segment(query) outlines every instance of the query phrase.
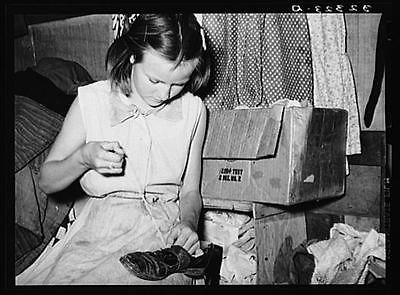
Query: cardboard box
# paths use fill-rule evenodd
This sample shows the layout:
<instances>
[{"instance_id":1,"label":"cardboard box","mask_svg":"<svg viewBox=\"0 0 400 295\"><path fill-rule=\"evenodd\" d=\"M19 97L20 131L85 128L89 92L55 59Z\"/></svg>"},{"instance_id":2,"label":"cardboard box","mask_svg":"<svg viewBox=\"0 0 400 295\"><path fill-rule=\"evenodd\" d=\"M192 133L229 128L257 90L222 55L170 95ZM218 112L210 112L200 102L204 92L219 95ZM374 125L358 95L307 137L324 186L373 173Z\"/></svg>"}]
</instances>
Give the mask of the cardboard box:
<instances>
[{"instance_id":1,"label":"cardboard box","mask_svg":"<svg viewBox=\"0 0 400 295\"><path fill-rule=\"evenodd\" d=\"M333 109L306 107L287 107L278 104L269 108L261 109L244 109L210 112L209 122L203 154L202 193L204 197L288 205L296 204L310 200L321 199L343 195L345 186L345 156L347 125L347 111L340 109Z\"/></svg>"}]
</instances>

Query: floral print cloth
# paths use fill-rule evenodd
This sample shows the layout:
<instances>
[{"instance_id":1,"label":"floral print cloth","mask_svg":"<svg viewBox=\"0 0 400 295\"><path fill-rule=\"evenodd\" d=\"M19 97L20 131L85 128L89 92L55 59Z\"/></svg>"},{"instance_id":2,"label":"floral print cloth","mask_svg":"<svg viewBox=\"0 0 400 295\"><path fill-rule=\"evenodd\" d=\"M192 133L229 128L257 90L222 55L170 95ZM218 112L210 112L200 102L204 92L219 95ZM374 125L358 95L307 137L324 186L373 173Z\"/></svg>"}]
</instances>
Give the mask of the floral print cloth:
<instances>
[{"instance_id":1,"label":"floral print cloth","mask_svg":"<svg viewBox=\"0 0 400 295\"><path fill-rule=\"evenodd\" d=\"M307 18L309 27L311 41L314 88L314 107L333 108L340 108L348 111L348 119L347 144L346 155L361 153L360 134L360 126L354 79L349 59L345 49L346 41L346 28L343 14L307 14Z\"/></svg>"}]
</instances>

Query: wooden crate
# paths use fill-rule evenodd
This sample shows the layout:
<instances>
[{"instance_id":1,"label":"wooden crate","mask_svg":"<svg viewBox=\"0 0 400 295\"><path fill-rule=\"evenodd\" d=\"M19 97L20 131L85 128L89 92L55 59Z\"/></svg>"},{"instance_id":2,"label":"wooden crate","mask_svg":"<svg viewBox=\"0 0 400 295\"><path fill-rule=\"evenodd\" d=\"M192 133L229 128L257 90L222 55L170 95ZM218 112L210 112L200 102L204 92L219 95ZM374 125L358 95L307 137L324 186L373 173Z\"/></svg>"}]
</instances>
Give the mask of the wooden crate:
<instances>
[{"instance_id":1,"label":"wooden crate","mask_svg":"<svg viewBox=\"0 0 400 295\"><path fill-rule=\"evenodd\" d=\"M329 239L330 229L337 223L346 223L360 231L370 231L372 228L379 231L379 218L348 215L347 211L342 214L334 213L319 212L319 206L318 202L309 202L292 206L272 205L251 202L215 199L203 198L204 208L208 210L225 210L250 213L254 219L255 239L257 262L257 269L256 284L292 284L294 280L291 267L294 252L300 244L313 240L324 240Z\"/></svg>"},{"instance_id":2,"label":"wooden crate","mask_svg":"<svg viewBox=\"0 0 400 295\"><path fill-rule=\"evenodd\" d=\"M295 208L280 205L272 206L266 204L243 201L226 200L207 198L203 198L204 208L208 210L224 210L250 213L254 220L255 242L257 261L257 267L256 284L286 284L290 282L289 264L294 249L307 239L305 211L300 208ZM288 208L293 210L288 211Z\"/></svg>"},{"instance_id":3,"label":"wooden crate","mask_svg":"<svg viewBox=\"0 0 400 295\"><path fill-rule=\"evenodd\" d=\"M275 204L291 205L311 200L320 199L343 195L345 184L345 155L347 116L346 110L305 107L285 107L281 105L276 105L266 109L247 109L211 112L203 155L202 195L206 197L235 200L252 201Z\"/></svg>"},{"instance_id":4,"label":"wooden crate","mask_svg":"<svg viewBox=\"0 0 400 295\"><path fill-rule=\"evenodd\" d=\"M282 208L278 208L260 204L254 204L254 211L257 258L257 284L286 284L290 283L290 262L294 249L307 239L306 225L305 220L305 214L302 210L287 211Z\"/></svg>"},{"instance_id":5,"label":"wooden crate","mask_svg":"<svg viewBox=\"0 0 400 295\"><path fill-rule=\"evenodd\" d=\"M372 229L379 231L379 218L321 213L317 213L313 209L318 208L318 204L313 202L300 206L271 206L264 204L253 203L253 211L255 231L255 237L257 256L257 284L293 284L292 270L293 255L298 246L306 241L317 240L324 240L329 239L330 229L337 223L346 223L358 230L368 232Z\"/></svg>"},{"instance_id":6,"label":"wooden crate","mask_svg":"<svg viewBox=\"0 0 400 295\"><path fill-rule=\"evenodd\" d=\"M312 210L316 213L323 213L341 215L345 216L345 223L349 224L360 230L368 230L373 228L381 232L386 232L385 201L384 183L386 167L385 132L379 131L362 131L360 135L361 143L361 154L348 156L350 173L346 178L346 187L344 196L320 202L319 206Z\"/></svg>"}]
</instances>

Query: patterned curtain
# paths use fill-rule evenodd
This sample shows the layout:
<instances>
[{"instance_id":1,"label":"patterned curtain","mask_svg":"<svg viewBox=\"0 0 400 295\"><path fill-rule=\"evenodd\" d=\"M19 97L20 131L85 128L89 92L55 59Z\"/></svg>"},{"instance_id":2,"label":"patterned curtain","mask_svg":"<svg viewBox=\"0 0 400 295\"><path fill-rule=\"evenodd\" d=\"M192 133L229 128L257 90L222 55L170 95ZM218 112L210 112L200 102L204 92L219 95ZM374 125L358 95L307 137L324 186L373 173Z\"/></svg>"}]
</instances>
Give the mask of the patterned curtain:
<instances>
[{"instance_id":1,"label":"patterned curtain","mask_svg":"<svg viewBox=\"0 0 400 295\"><path fill-rule=\"evenodd\" d=\"M313 79L310 42L306 14L203 14L202 20L208 45L210 49L213 63L210 90L204 100L206 105L210 110L217 109L232 109L240 105L245 105L249 107L266 107L278 100L283 99L313 102Z\"/></svg>"}]
</instances>

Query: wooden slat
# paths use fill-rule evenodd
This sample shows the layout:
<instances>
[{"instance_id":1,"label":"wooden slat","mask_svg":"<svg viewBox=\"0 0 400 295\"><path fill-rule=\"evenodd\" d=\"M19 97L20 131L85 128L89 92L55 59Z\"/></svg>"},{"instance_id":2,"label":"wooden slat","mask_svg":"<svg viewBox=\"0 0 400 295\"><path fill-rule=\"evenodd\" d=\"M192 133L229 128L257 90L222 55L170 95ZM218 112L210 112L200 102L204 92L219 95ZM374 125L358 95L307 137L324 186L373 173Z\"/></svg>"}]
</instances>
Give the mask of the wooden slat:
<instances>
[{"instance_id":1,"label":"wooden slat","mask_svg":"<svg viewBox=\"0 0 400 295\"><path fill-rule=\"evenodd\" d=\"M249 112L235 112L234 115L234 120L232 123L232 125L234 129L231 129L230 138L229 142L233 144L228 145L228 152L227 154L229 158L239 158L241 157L240 152L242 146L247 144L247 140L243 140L243 135L245 134L246 128L249 124L250 114Z\"/></svg>"},{"instance_id":2,"label":"wooden slat","mask_svg":"<svg viewBox=\"0 0 400 295\"><path fill-rule=\"evenodd\" d=\"M385 131L361 131L360 135L361 147L361 154L356 154L348 156L348 161L350 165L356 165L379 166L385 166Z\"/></svg>"},{"instance_id":3,"label":"wooden slat","mask_svg":"<svg viewBox=\"0 0 400 295\"><path fill-rule=\"evenodd\" d=\"M271 204L259 203L253 203L253 215L255 219L259 219L267 217L285 212L288 207L287 206L283 206Z\"/></svg>"},{"instance_id":4,"label":"wooden slat","mask_svg":"<svg viewBox=\"0 0 400 295\"><path fill-rule=\"evenodd\" d=\"M350 174L346 179L346 191L344 196L336 199L324 202L320 202L321 206L313 211L315 212L326 213L335 213L341 215L348 215L376 217L380 216L381 177L381 167L368 166L350 165Z\"/></svg>"},{"instance_id":5,"label":"wooden slat","mask_svg":"<svg viewBox=\"0 0 400 295\"><path fill-rule=\"evenodd\" d=\"M327 198L335 196L343 195L345 187L345 160L346 138L346 131L347 113L345 110L337 109L314 108L307 136L307 143L306 150L299 157L298 167L302 167L300 171L300 181L292 187L299 200L293 200L293 204L297 201L305 201L314 199L318 199L322 197ZM308 177L310 181L305 181Z\"/></svg>"},{"instance_id":6,"label":"wooden slat","mask_svg":"<svg viewBox=\"0 0 400 295\"><path fill-rule=\"evenodd\" d=\"M372 229L374 229L378 232L380 232L380 218L372 217L366 217L349 215L345 215L344 218L344 222L349 225L351 226L358 231L368 232Z\"/></svg>"},{"instance_id":7,"label":"wooden slat","mask_svg":"<svg viewBox=\"0 0 400 295\"><path fill-rule=\"evenodd\" d=\"M227 150L227 142L229 142L229 138L232 127L232 123L234 119L233 113L228 111L222 111L220 112L211 112L209 116L210 118L209 130L206 136L203 152L203 157L207 157L219 158L221 154L226 156Z\"/></svg>"},{"instance_id":8,"label":"wooden slat","mask_svg":"<svg viewBox=\"0 0 400 295\"><path fill-rule=\"evenodd\" d=\"M242 212L252 212L253 208L253 206L251 202L241 201L227 200L204 197L203 198L203 207L206 209L219 209L235 211Z\"/></svg>"},{"instance_id":9,"label":"wooden slat","mask_svg":"<svg viewBox=\"0 0 400 295\"><path fill-rule=\"evenodd\" d=\"M298 212L296 213L284 212L283 213L255 220L255 231L257 258L257 284L289 283L282 281L289 277L289 269L281 267L290 258L291 250L295 248L306 239L306 230L304 212Z\"/></svg>"},{"instance_id":10,"label":"wooden slat","mask_svg":"<svg viewBox=\"0 0 400 295\"><path fill-rule=\"evenodd\" d=\"M260 140L261 135L258 131L261 125L262 126L265 122L265 121L263 117L258 115L254 112L249 112L250 116L248 121L246 130L243 134L243 136L244 140L241 142L240 147L240 154L248 155L252 154L256 154L256 147L257 147ZM252 144L248 144L248 140L252 140Z\"/></svg>"},{"instance_id":11,"label":"wooden slat","mask_svg":"<svg viewBox=\"0 0 400 295\"><path fill-rule=\"evenodd\" d=\"M263 132L261 132L261 136L260 140L258 144L257 158L265 156L270 156L274 155L278 148L279 133L281 129L281 126L283 118L284 111L284 107L280 105L275 105L269 109L269 115L266 119L264 125Z\"/></svg>"},{"instance_id":12,"label":"wooden slat","mask_svg":"<svg viewBox=\"0 0 400 295\"><path fill-rule=\"evenodd\" d=\"M217 119L217 115L216 117L212 112L208 116L208 129L206 134L204 147L203 152L203 153L207 153L214 154L216 149L218 148L216 144L214 145L210 144L209 141L219 140L221 132L221 128L216 128L217 122L216 124Z\"/></svg>"},{"instance_id":13,"label":"wooden slat","mask_svg":"<svg viewBox=\"0 0 400 295\"><path fill-rule=\"evenodd\" d=\"M316 213L307 211L305 215L307 234L307 239L309 240L313 239L324 240L329 239L330 229L333 227L334 223L342 223L345 221L342 215L329 214L323 213Z\"/></svg>"},{"instance_id":14,"label":"wooden slat","mask_svg":"<svg viewBox=\"0 0 400 295\"><path fill-rule=\"evenodd\" d=\"M203 158L232 159L255 159L267 156L273 156L277 146L278 138L282 117L284 107L280 104L267 109L246 109L218 111L210 112L209 117L209 122L203 152Z\"/></svg>"}]
</instances>

